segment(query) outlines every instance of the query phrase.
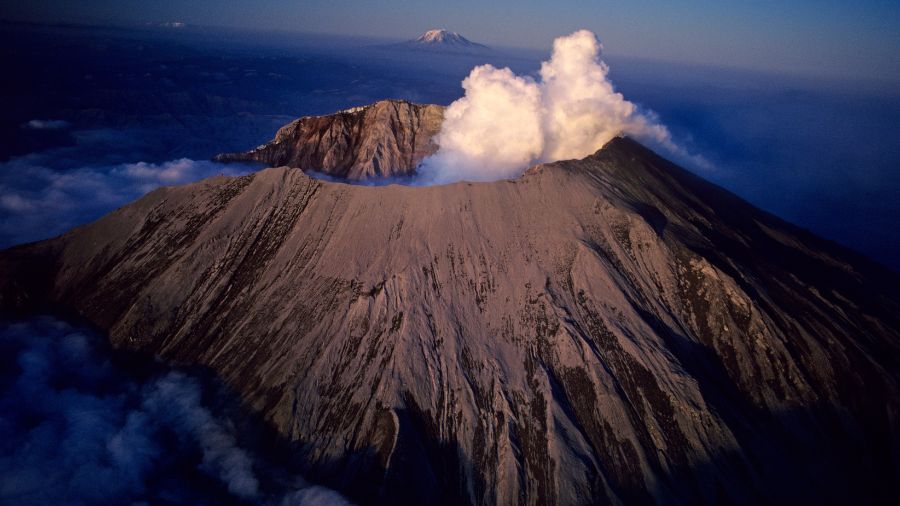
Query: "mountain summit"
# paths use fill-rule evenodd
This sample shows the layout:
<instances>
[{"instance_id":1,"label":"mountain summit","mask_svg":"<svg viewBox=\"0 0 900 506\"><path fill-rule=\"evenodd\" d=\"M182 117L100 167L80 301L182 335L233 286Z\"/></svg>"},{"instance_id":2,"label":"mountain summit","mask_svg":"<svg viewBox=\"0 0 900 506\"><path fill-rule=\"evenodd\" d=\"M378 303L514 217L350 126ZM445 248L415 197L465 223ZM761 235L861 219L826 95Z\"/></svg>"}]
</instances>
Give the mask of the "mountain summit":
<instances>
[{"instance_id":1,"label":"mountain summit","mask_svg":"<svg viewBox=\"0 0 900 506\"><path fill-rule=\"evenodd\" d=\"M473 42L467 39L460 34L443 29L433 29L426 32L419 37L410 42L426 45L461 46L468 47L477 47L486 48L487 46Z\"/></svg>"},{"instance_id":2,"label":"mountain summit","mask_svg":"<svg viewBox=\"0 0 900 506\"><path fill-rule=\"evenodd\" d=\"M390 47L411 50L468 54L473 53L479 54L491 50L488 46L471 41L458 33L442 29L433 29L425 32L417 38L389 46Z\"/></svg>"}]
</instances>

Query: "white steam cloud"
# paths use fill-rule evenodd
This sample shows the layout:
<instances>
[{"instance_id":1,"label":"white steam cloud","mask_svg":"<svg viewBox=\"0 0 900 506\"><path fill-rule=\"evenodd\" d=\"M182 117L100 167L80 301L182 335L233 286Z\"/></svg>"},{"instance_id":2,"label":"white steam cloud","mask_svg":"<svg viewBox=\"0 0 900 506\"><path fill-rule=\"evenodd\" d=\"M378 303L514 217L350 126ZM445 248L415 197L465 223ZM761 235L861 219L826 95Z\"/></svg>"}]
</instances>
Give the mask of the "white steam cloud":
<instances>
[{"instance_id":1,"label":"white steam cloud","mask_svg":"<svg viewBox=\"0 0 900 506\"><path fill-rule=\"evenodd\" d=\"M476 66L462 84L466 95L447 107L441 130L436 139L439 146L438 152L424 160L418 171L423 183L438 184L462 180L485 181L516 177L533 164L564 159L581 158L593 153L617 135L626 134L681 155L686 154L672 142L670 132L649 113L643 112L614 89L607 77L609 68L600 58L602 45L593 32L582 30L554 41L552 57L541 65L540 82L526 76L517 76L508 68L498 69L490 65Z\"/></svg>"}]
</instances>

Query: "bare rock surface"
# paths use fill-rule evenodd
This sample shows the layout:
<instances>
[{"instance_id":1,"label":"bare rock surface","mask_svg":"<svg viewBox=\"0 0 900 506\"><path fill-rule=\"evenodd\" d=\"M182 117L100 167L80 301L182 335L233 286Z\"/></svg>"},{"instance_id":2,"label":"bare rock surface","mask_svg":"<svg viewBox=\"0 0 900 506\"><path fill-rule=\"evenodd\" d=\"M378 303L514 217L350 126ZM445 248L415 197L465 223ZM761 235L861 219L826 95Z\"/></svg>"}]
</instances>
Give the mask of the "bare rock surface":
<instances>
[{"instance_id":1,"label":"bare rock surface","mask_svg":"<svg viewBox=\"0 0 900 506\"><path fill-rule=\"evenodd\" d=\"M363 503L586 504L693 504L880 503L896 499L900 482L900 282L895 274L851 252L775 218L666 161L632 141L618 138L587 159L539 165L517 180L427 187L356 186L316 180L293 168L272 168L239 178L217 177L187 186L164 188L59 238L0 253L0 307L8 311L65 310L80 314L106 330L115 346L148 351L173 362L208 365L299 449L312 475ZM262 160L306 160L330 150L275 148L259 151ZM413 108L390 103L340 119L350 129L371 114L413 114ZM300 120L293 130L330 132L339 119ZM300 138L287 131L281 137L285 147ZM369 171L348 162L348 174ZM408 154L425 149L410 140Z\"/></svg>"},{"instance_id":2,"label":"bare rock surface","mask_svg":"<svg viewBox=\"0 0 900 506\"><path fill-rule=\"evenodd\" d=\"M350 180L364 180L374 178L411 176L422 159L438 150L433 138L440 129L443 118L443 106L416 104L399 100L384 100L371 105L344 110L331 115L302 117L281 128L272 141L248 152L222 154L214 158L219 161L256 161L272 166L286 166L315 171Z\"/></svg>"}]
</instances>

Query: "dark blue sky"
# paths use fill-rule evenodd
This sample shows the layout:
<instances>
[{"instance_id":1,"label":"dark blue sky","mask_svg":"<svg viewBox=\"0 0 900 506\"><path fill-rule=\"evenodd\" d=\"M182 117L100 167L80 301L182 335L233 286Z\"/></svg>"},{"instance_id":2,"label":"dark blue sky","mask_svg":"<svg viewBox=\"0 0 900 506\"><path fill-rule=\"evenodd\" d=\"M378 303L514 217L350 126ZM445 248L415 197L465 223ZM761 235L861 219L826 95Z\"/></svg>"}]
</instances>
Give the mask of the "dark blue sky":
<instances>
[{"instance_id":1,"label":"dark blue sky","mask_svg":"<svg viewBox=\"0 0 900 506\"><path fill-rule=\"evenodd\" d=\"M736 0L691 0L672 2L656 0L608 1L586 0L501 0L490 3L478 0L443 2L424 0L196 0L188 1L166 0L150 2L143 0L44 0L40 1L0 0L0 19L101 24L135 24L177 21L201 25L283 30L397 38L409 38L429 28L441 27L457 31L475 40L497 45L547 48L554 37L585 27L599 33L610 54L683 62L711 64L856 80L900 81L900 3L895 0L758 0L751 2Z\"/></svg>"}]
</instances>

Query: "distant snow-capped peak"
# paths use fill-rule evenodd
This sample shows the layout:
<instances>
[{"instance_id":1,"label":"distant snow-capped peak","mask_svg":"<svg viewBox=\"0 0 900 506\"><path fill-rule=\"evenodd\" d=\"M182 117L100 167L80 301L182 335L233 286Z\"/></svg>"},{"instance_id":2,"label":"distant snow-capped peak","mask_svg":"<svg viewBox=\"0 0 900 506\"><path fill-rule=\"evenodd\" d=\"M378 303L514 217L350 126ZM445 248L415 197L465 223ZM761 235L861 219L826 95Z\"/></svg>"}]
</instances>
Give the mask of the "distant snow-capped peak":
<instances>
[{"instance_id":1,"label":"distant snow-capped peak","mask_svg":"<svg viewBox=\"0 0 900 506\"><path fill-rule=\"evenodd\" d=\"M459 46L476 47L486 47L482 45L471 41L457 33L443 29L433 29L427 31L417 38L411 41L416 44L431 45Z\"/></svg>"}]
</instances>

